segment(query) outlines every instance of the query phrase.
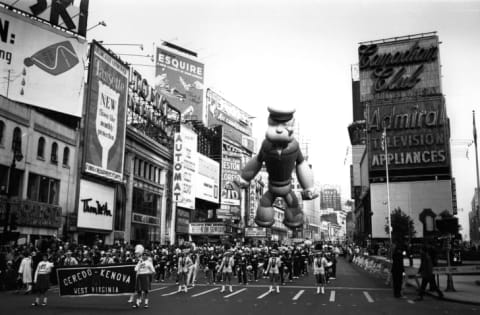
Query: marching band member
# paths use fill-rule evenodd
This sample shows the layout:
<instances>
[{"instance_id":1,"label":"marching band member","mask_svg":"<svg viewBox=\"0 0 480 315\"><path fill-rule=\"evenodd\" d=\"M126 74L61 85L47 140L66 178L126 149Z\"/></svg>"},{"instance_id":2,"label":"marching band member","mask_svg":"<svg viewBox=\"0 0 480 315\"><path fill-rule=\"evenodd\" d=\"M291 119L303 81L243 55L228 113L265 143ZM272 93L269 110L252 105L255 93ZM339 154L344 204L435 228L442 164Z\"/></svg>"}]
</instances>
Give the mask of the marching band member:
<instances>
[{"instance_id":1,"label":"marching band member","mask_svg":"<svg viewBox=\"0 0 480 315\"><path fill-rule=\"evenodd\" d=\"M188 278L188 274L189 270L193 264L192 260L189 256L182 252L179 253L177 273L179 277L179 283L178 292L182 292L182 286L185 293L186 292L188 291L187 286Z\"/></svg>"},{"instance_id":2,"label":"marching band member","mask_svg":"<svg viewBox=\"0 0 480 315\"><path fill-rule=\"evenodd\" d=\"M49 280L50 274L54 265L53 263L48 261L48 257L45 253L42 257L42 260L37 266L34 277L34 283L36 287L38 293L32 306L38 306L40 302L41 297L43 297L43 301L41 305L46 307L47 303L47 298L46 293L50 287Z\"/></svg>"},{"instance_id":3,"label":"marching band member","mask_svg":"<svg viewBox=\"0 0 480 315\"><path fill-rule=\"evenodd\" d=\"M224 253L224 256L219 267L219 270L222 274L224 283L220 292L224 292L225 290L225 283L228 283L230 292L233 292L233 289L231 283L232 274L233 266L235 262L231 251L229 250Z\"/></svg>"},{"instance_id":4,"label":"marching band member","mask_svg":"<svg viewBox=\"0 0 480 315\"><path fill-rule=\"evenodd\" d=\"M317 287L317 294L319 294L321 288L321 293L324 294L326 278L325 275L328 262L324 255L320 250L319 252L317 252L313 262L314 275L315 275Z\"/></svg>"},{"instance_id":5,"label":"marching band member","mask_svg":"<svg viewBox=\"0 0 480 315\"><path fill-rule=\"evenodd\" d=\"M137 308L141 305L142 296L144 300L144 308L149 308L148 292L150 289L152 275L156 272L152 262L149 258L147 252L143 252L142 258L135 267L135 271L137 272L136 282L137 296L136 304L135 302L132 306L133 308Z\"/></svg>"},{"instance_id":6,"label":"marching band member","mask_svg":"<svg viewBox=\"0 0 480 315\"><path fill-rule=\"evenodd\" d=\"M280 293L278 282L279 282L279 268L281 264L281 260L277 257L278 253L276 249L271 251L272 257L269 258L267 268L265 272L265 274L270 274L270 280L271 284L270 287L270 291L274 291L273 286L276 286L276 293Z\"/></svg>"}]
</instances>

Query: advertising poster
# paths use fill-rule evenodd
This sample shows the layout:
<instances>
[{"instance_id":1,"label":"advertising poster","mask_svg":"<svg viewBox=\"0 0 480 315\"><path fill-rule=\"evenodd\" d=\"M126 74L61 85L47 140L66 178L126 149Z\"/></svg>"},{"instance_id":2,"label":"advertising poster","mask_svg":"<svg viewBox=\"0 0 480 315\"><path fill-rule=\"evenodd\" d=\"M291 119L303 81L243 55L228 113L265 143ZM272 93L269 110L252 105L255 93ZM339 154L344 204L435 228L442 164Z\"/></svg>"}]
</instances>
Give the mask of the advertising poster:
<instances>
[{"instance_id":1,"label":"advertising poster","mask_svg":"<svg viewBox=\"0 0 480 315\"><path fill-rule=\"evenodd\" d=\"M179 133L175 133L174 141L174 151L173 178L172 183L173 187L172 191L173 195L172 198L173 202L177 203L177 206L193 210L195 207L195 179L198 160L197 151L197 135L191 130L183 126L181 126Z\"/></svg>"},{"instance_id":2,"label":"advertising poster","mask_svg":"<svg viewBox=\"0 0 480 315\"><path fill-rule=\"evenodd\" d=\"M123 181L123 163L126 127L126 114L129 68L96 43L91 44L91 50L88 85L89 89L86 104L87 108L85 146L85 172L116 181Z\"/></svg>"},{"instance_id":3,"label":"advertising poster","mask_svg":"<svg viewBox=\"0 0 480 315\"><path fill-rule=\"evenodd\" d=\"M135 292L136 273L134 269L136 265L114 265L92 266L68 266L57 268L57 276L59 287L59 292L60 296L109 296L130 294Z\"/></svg>"},{"instance_id":4,"label":"advertising poster","mask_svg":"<svg viewBox=\"0 0 480 315\"><path fill-rule=\"evenodd\" d=\"M400 170L402 176L413 175L419 175L429 172L429 169L437 168L437 172L449 174L449 136L445 108L442 96L425 98L421 100L408 102L369 106L368 117L369 155L369 169L372 175L377 172L384 177L387 158L389 163L389 171L395 172ZM383 126L386 126L386 137L383 141ZM385 156L384 145L386 142L388 157Z\"/></svg>"},{"instance_id":5,"label":"advertising poster","mask_svg":"<svg viewBox=\"0 0 480 315\"><path fill-rule=\"evenodd\" d=\"M196 198L202 199L208 201L215 203L219 203L219 188L220 172L219 163L199 153L198 154L198 166L196 174Z\"/></svg>"},{"instance_id":6,"label":"advertising poster","mask_svg":"<svg viewBox=\"0 0 480 315\"><path fill-rule=\"evenodd\" d=\"M204 110L203 109L203 100L204 64L169 50L161 47L157 47L156 54L155 83L155 87L161 94L166 96L171 103L180 111L183 119L190 119L203 121Z\"/></svg>"},{"instance_id":7,"label":"advertising poster","mask_svg":"<svg viewBox=\"0 0 480 315\"><path fill-rule=\"evenodd\" d=\"M226 227L224 223L190 223L189 228L189 233L192 235L221 235L225 234L226 228Z\"/></svg>"},{"instance_id":8,"label":"advertising poster","mask_svg":"<svg viewBox=\"0 0 480 315\"><path fill-rule=\"evenodd\" d=\"M114 205L114 188L82 179L80 182L79 203L77 227L82 228L106 230L111 231L113 227Z\"/></svg>"},{"instance_id":9,"label":"advertising poster","mask_svg":"<svg viewBox=\"0 0 480 315\"><path fill-rule=\"evenodd\" d=\"M358 49L359 59L360 81L360 102L397 98L437 95L441 94L439 52L439 42L437 36L422 36L424 37L404 38L393 41L380 41L361 44Z\"/></svg>"},{"instance_id":10,"label":"advertising poster","mask_svg":"<svg viewBox=\"0 0 480 315\"><path fill-rule=\"evenodd\" d=\"M222 97L211 89L207 89L206 93L207 117L209 126L219 125L223 125L224 135L231 140L242 145L244 147L252 153L254 149L254 142L252 136L252 116L245 112Z\"/></svg>"},{"instance_id":11,"label":"advertising poster","mask_svg":"<svg viewBox=\"0 0 480 315\"><path fill-rule=\"evenodd\" d=\"M221 204L226 205L240 206L240 188L234 183L234 179L240 176L241 171L242 167L242 160L240 156L236 154L227 152L224 151L222 157L222 170L221 193Z\"/></svg>"},{"instance_id":12,"label":"advertising poster","mask_svg":"<svg viewBox=\"0 0 480 315\"><path fill-rule=\"evenodd\" d=\"M0 71L9 83L0 85L0 94L12 100L78 117L82 116L83 93L85 60L87 47L87 42L82 39L73 38L70 34L57 30L50 26L0 7Z\"/></svg>"},{"instance_id":13,"label":"advertising poster","mask_svg":"<svg viewBox=\"0 0 480 315\"><path fill-rule=\"evenodd\" d=\"M20 1L16 0L2 0L0 3L13 7L39 19L41 19L56 26L80 35L86 37L88 13L89 0L75 0L65 1L45 0L41 1L37 0L24 0Z\"/></svg>"}]
</instances>

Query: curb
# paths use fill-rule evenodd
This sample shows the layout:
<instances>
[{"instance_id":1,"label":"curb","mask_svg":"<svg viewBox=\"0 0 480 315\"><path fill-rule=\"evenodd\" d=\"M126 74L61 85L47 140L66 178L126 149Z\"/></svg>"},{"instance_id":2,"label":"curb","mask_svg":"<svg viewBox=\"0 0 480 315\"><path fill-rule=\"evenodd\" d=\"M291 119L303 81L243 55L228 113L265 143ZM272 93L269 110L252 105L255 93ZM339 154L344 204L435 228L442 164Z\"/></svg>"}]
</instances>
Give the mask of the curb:
<instances>
[{"instance_id":1,"label":"curb","mask_svg":"<svg viewBox=\"0 0 480 315\"><path fill-rule=\"evenodd\" d=\"M438 300L442 300L444 301L460 303L464 304L475 305L480 305L480 301L478 302L471 301L469 300L465 300L454 298L443 296L445 297L441 298L439 296L428 291L425 291L425 295L427 295L433 297ZM418 287L414 284L407 280L406 285L410 287L412 287L418 290Z\"/></svg>"}]
</instances>

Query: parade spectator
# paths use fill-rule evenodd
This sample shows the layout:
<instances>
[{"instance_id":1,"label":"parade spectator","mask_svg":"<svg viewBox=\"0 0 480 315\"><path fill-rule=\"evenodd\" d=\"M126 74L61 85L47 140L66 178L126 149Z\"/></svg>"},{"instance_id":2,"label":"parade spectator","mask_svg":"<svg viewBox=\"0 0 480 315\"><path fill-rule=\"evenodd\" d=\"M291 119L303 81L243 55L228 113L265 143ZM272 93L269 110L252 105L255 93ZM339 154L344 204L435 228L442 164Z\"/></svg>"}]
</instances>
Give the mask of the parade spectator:
<instances>
[{"instance_id":1,"label":"parade spectator","mask_svg":"<svg viewBox=\"0 0 480 315\"><path fill-rule=\"evenodd\" d=\"M394 297L398 298L402 297L401 291L403 278L404 269L403 258L403 254L402 250L399 246L395 246L395 247L392 258L392 269L391 267L392 279L393 285Z\"/></svg>"},{"instance_id":2,"label":"parade spectator","mask_svg":"<svg viewBox=\"0 0 480 315\"><path fill-rule=\"evenodd\" d=\"M421 250L421 260L420 267L418 271L422 278L422 280L418 295L418 297L414 300L419 301L423 300L423 297L425 293L426 286L430 283L430 288L437 292L440 298L443 298L443 294L437 286L435 280L433 272L433 268L434 264L433 261L432 256L429 249L425 245Z\"/></svg>"},{"instance_id":3,"label":"parade spectator","mask_svg":"<svg viewBox=\"0 0 480 315\"><path fill-rule=\"evenodd\" d=\"M32 289L32 283L33 263L31 253L28 251L26 251L22 260L21 261L18 271L19 277L22 281L23 285L26 287L26 291L23 293L26 294L31 293Z\"/></svg>"}]
</instances>

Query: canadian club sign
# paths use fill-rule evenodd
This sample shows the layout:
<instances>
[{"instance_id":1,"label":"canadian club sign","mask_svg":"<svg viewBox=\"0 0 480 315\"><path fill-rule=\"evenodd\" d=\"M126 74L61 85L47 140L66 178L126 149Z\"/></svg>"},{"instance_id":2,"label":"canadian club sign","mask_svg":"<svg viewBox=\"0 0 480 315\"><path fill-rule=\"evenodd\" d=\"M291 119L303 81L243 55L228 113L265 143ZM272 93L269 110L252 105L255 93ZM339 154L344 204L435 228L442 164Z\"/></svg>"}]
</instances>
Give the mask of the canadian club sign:
<instances>
[{"instance_id":1,"label":"canadian club sign","mask_svg":"<svg viewBox=\"0 0 480 315\"><path fill-rule=\"evenodd\" d=\"M434 95L441 94L440 85L439 57L438 40L438 36L429 36L410 39L404 39L396 41L385 41L362 44L358 50L359 58L360 80L360 95L361 101L387 99L404 97Z\"/></svg>"}]
</instances>

